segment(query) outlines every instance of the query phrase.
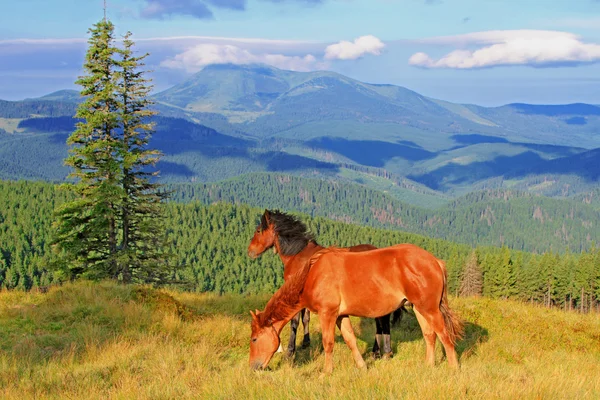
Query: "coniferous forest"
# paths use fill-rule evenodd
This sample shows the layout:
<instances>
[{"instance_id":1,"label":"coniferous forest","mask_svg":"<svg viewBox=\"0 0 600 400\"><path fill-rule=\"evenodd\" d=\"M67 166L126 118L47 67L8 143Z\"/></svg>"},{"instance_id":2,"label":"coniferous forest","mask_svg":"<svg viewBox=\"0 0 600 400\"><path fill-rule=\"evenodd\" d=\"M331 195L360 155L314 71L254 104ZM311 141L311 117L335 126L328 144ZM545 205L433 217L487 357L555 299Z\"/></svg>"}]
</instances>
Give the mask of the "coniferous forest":
<instances>
[{"instance_id":1,"label":"coniferous forest","mask_svg":"<svg viewBox=\"0 0 600 400\"><path fill-rule=\"evenodd\" d=\"M589 204L576 200L558 200L516 191L490 189L471 193L441 208L435 210L414 206L400 201L385 193L355 184L268 173L254 173L237 178L214 183L167 185L176 200L187 201L198 200L205 204L221 201L246 204L257 207L282 208L341 221L380 228L401 230L449 240L474 246L483 245L501 246L505 245L513 249L539 253L551 250L563 252L567 249L576 252L593 248L595 238L600 237L600 212Z\"/></svg>"},{"instance_id":2,"label":"coniferous forest","mask_svg":"<svg viewBox=\"0 0 600 400\"><path fill-rule=\"evenodd\" d=\"M70 147L65 163L70 169L69 181L60 186L40 182L0 181L0 288L30 290L81 278L94 280L111 279L126 283L155 283L191 291L246 294L272 293L284 282L281 260L270 252L254 261L245 254L249 242L264 207L298 211L321 245L349 246L365 242L380 247L412 242L447 262L450 293L459 296L481 296L525 301L568 310L600 311L600 253L594 241L599 235L597 201L590 197L561 201L505 190L476 191L434 211L405 204L384 193L357 185L276 174L253 174L217 183L162 185L156 182L161 153L149 146L155 129L149 96L152 87L143 70L146 54L136 57L130 32L120 42L115 39L114 25L105 18L91 29L83 75L76 83L82 86L82 100L77 106L75 119L60 120L65 130L76 123L67 141ZM25 104L8 110L15 119L34 109L47 107L46 103ZM37 127L49 122L39 119Z\"/></svg>"},{"instance_id":3,"label":"coniferous forest","mask_svg":"<svg viewBox=\"0 0 600 400\"><path fill-rule=\"evenodd\" d=\"M421 246L447 262L450 292L460 296L462 280L481 282L478 294L495 298L511 298L565 309L596 310L600 304L600 252L596 247L581 253L547 251L537 254L511 250L507 247L476 247L402 232L355 225L319 217L313 218L301 213L301 217L315 234L320 244L345 246L358 243L371 243L379 247L408 242ZM270 251L255 261L246 256L247 246L263 210L240 204L216 203L208 206L193 200L187 203L170 202L164 205L168 250L171 255L168 261L168 284L187 290L223 293L273 293L283 282L281 260ZM57 259L51 245L53 209L69 200L71 195L49 183L0 181L0 284L2 288L19 288L27 290L61 282L61 274L52 269ZM473 270L482 276L473 278ZM477 268L473 268L472 262L477 262Z\"/></svg>"}]
</instances>

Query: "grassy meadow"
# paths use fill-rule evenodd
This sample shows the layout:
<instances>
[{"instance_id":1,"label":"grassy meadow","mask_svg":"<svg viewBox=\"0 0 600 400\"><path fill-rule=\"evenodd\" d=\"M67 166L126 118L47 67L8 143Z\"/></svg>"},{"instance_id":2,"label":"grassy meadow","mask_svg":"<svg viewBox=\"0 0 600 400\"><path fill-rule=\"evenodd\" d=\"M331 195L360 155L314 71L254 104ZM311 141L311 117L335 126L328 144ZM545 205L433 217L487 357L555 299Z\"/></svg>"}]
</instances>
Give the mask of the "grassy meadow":
<instances>
[{"instance_id":1,"label":"grassy meadow","mask_svg":"<svg viewBox=\"0 0 600 400\"><path fill-rule=\"evenodd\" d=\"M311 320L312 344L310 349L298 350L294 362L277 353L267 371L252 372L247 365L250 323L249 309L263 308L269 296L227 296L159 291L145 287L83 282L50 289L49 293L0 292L0 398L171 399L199 398L212 399L354 398L359 399L519 398L544 399L571 398L600 398L600 315L582 315L546 309L509 301L465 298L451 299L451 304L467 322L467 336L459 345L461 370L448 369L438 342L437 366L433 368L424 365L425 346L415 318L410 312L392 332L395 357L391 360L373 360L368 356L374 335L374 321L354 318L353 323L368 365L366 372L355 369L349 350L338 334L334 354L334 374L320 379L323 361L317 315ZM287 326L281 338L285 344L290 330Z\"/></svg>"}]
</instances>

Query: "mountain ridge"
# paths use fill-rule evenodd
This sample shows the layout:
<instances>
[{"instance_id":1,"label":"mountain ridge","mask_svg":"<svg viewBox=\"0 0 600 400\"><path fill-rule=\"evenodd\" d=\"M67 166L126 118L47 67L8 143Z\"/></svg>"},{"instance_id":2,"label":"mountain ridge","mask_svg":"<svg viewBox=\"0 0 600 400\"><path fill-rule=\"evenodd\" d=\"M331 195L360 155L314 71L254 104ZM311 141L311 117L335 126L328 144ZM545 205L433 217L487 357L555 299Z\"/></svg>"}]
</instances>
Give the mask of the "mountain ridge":
<instances>
[{"instance_id":1,"label":"mountain ridge","mask_svg":"<svg viewBox=\"0 0 600 400\"><path fill-rule=\"evenodd\" d=\"M397 183L404 179L451 197L463 195L474 189L513 188L556 196L565 196L594 190L600 178L593 163L600 147L600 107L583 103L559 105L537 105L514 103L498 107L457 104L427 97L404 87L388 84L370 84L330 71L294 72L263 65L240 65L224 64L208 66L183 82L153 96L159 115L155 142L165 154L163 165L169 181L216 181L248 172L286 171L305 176L313 174L366 184L373 188L403 193ZM66 150L64 140L75 124L72 119L80 97L77 91L61 90L38 98L15 102L0 102L0 153L13 171L19 165L35 174L40 167L40 177L58 179L65 172L57 161ZM52 157L45 157L44 151L58 152Z\"/></svg>"}]
</instances>

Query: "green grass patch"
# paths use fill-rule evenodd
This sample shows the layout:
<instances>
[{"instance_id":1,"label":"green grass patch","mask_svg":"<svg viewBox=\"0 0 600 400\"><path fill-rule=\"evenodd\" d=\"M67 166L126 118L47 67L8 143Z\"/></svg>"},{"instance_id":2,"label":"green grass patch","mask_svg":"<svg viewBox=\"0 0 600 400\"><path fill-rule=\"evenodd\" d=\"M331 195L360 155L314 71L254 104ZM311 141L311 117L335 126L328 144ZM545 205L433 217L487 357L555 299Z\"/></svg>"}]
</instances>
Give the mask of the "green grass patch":
<instances>
[{"instance_id":1,"label":"green grass patch","mask_svg":"<svg viewBox=\"0 0 600 400\"><path fill-rule=\"evenodd\" d=\"M318 318L315 314L311 322L312 345L309 349L299 350L292 361L276 353L268 371L251 372L247 364L250 327L249 309L263 308L269 296L246 296L185 293L111 284L76 283L53 289L47 294L11 292L0 292L0 397L9 399L38 398L135 399L202 398L218 399L347 398L385 398L414 399L433 398L466 399L563 398L594 399L600 397L600 316L561 312L510 301L467 298L451 299L451 306L466 320L466 337L457 345L461 366L459 372L448 369L439 343L437 349L437 366L433 368L424 365L425 345L414 315L409 312L392 332L394 359L373 361L369 353L375 331L374 320L352 318L359 345L369 368L365 371L355 370L349 350L338 334L334 351L334 373L330 376L320 377L324 360ZM287 343L289 330L286 326L281 337Z\"/></svg>"},{"instance_id":2,"label":"green grass patch","mask_svg":"<svg viewBox=\"0 0 600 400\"><path fill-rule=\"evenodd\" d=\"M18 129L18 125L22 120L23 119L15 118L0 118L0 129L2 129L9 133L13 133L23 131Z\"/></svg>"}]
</instances>

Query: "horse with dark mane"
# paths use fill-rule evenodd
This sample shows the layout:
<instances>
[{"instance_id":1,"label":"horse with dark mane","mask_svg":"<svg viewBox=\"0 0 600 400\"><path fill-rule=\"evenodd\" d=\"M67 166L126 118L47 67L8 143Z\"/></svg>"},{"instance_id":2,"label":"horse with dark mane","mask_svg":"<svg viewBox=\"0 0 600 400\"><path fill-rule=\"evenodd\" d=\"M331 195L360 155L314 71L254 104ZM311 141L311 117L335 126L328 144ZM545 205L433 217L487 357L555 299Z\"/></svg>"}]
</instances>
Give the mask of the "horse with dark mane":
<instances>
[{"instance_id":1,"label":"horse with dark mane","mask_svg":"<svg viewBox=\"0 0 600 400\"><path fill-rule=\"evenodd\" d=\"M248 255L255 259L271 247L279 256L284 265L284 282L296 272L304 268L315 253L325 249L316 242L314 237L308 230L305 224L289 214L277 211L265 210L260 222L256 229L248 248ZM384 352L383 356L387 358L392 356L390 333L390 314L376 318L377 333L372 352L377 356L381 347ZM288 357L295 352L297 330L300 319L303 321L304 335L302 343L302 348L310 346L309 324L310 320L310 311L303 308L300 312L291 319L291 333L287 351ZM358 252L376 249L376 247L368 244L360 244L346 249L351 252ZM394 313L394 320L397 321L401 315L401 308Z\"/></svg>"},{"instance_id":2,"label":"horse with dark mane","mask_svg":"<svg viewBox=\"0 0 600 400\"><path fill-rule=\"evenodd\" d=\"M426 362L434 366L436 334L443 344L448 362L453 367L458 367L458 360L455 348L456 341L463 335L463 323L449 308L447 296L447 273L443 262L422 248L411 244L400 244L394 246L362 252L350 252L346 249L330 248L319 251L291 275L269 301L263 312L252 312L252 327L249 364L254 369L265 368L279 345L279 335L284 325L303 307L319 314L325 358L325 374L333 371L333 352L336 324L340 330L345 341L351 350L357 367L364 369L366 365L358 348L349 316L367 317L372 318L388 314L407 301L411 302L426 342Z\"/></svg>"}]
</instances>

